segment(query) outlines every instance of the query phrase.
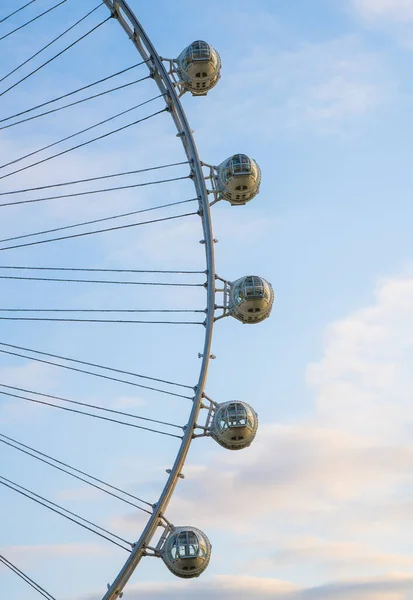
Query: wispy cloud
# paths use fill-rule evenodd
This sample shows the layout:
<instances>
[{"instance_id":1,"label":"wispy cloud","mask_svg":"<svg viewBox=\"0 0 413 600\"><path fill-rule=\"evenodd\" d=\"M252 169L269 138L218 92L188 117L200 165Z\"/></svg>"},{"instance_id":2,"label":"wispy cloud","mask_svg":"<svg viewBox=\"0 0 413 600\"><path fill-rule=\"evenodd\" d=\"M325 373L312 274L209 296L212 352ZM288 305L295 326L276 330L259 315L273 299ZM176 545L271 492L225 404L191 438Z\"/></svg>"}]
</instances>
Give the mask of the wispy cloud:
<instances>
[{"instance_id":1,"label":"wispy cloud","mask_svg":"<svg viewBox=\"0 0 413 600\"><path fill-rule=\"evenodd\" d=\"M408 20L413 20L413 5L411 0L353 0L356 9L367 19L384 19L402 23Z\"/></svg>"},{"instance_id":2,"label":"wispy cloud","mask_svg":"<svg viewBox=\"0 0 413 600\"><path fill-rule=\"evenodd\" d=\"M11 561L19 561L19 564L26 565L45 560L84 556L89 558L90 556L99 557L105 556L111 553L107 546L98 544L76 543L68 543L66 544L32 545L8 546L0 548L0 552Z\"/></svg>"},{"instance_id":3,"label":"wispy cloud","mask_svg":"<svg viewBox=\"0 0 413 600\"><path fill-rule=\"evenodd\" d=\"M265 138L281 132L310 132L316 135L332 134L341 136L349 133L349 127L357 129L367 119L372 118L380 107L387 104L394 92L392 77L380 54L365 48L357 35L348 35L325 41L300 43L288 50L267 44L264 48L256 44L235 72L228 75L212 104L213 111L227 133L243 121L243 127L256 132ZM249 81L249 96L241 97L235 106L227 103L228 92L240 78ZM267 90L264 95L259 92L263 89ZM245 121L246 113L251 117Z\"/></svg>"},{"instance_id":4,"label":"wispy cloud","mask_svg":"<svg viewBox=\"0 0 413 600\"><path fill-rule=\"evenodd\" d=\"M285 598L404 598L405 589L412 589L411 579L400 581L389 576L413 567L411 556L405 549L408 542L408 524L413 518L408 494L413 456L410 434L413 415L409 404L413 388L411 369L413 329L412 324L413 278L406 276L380 281L373 304L329 325L322 359L308 367L307 379L317 394L314 413L304 420L261 426L255 443L244 453L227 454L219 449L206 466L193 466L190 477L178 488L167 516L176 524L193 523L206 530L212 539L228 535L236 546L245 548L243 555L238 557L237 568L284 577L287 569L299 570L305 565L332 582L338 577L364 576L365 580L302 590ZM262 555L262 560L251 559L257 547ZM372 579L388 573L388 581ZM132 523L135 518L132 514L127 520Z\"/></svg>"},{"instance_id":5,"label":"wispy cloud","mask_svg":"<svg viewBox=\"0 0 413 600\"><path fill-rule=\"evenodd\" d=\"M289 582L275 579L240 576L235 577L227 575L218 576L211 580L190 581L184 582L170 581L166 583L142 583L129 586L128 595L131 600L137 600L143 596L154 600L190 598L194 597L204 599L213 597L219 600L245 600L275 598L281 600L411 600L413 589L413 578L406 574L396 574L387 578L348 580L335 582L313 587L298 587ZM97 600L98 594L76 599L79 600Z\"/></svg>"}]
</instances>

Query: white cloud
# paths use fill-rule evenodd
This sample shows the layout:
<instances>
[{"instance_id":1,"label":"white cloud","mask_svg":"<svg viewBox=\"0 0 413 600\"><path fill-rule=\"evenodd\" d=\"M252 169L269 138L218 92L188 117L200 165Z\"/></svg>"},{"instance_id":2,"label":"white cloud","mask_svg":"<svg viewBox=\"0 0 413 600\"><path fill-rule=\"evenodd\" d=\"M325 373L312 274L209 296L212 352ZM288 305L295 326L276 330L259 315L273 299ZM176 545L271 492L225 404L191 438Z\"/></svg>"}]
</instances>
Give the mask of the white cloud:
<instances>
[{"instance_id":1,"label":"white cloud","mask_svg":"<svg viewBox=\"0 0 413 600\"><path fill-rule=\"evenodd\" d=\"M212 107L221 127L231 135L231 127L238 127L239 122L243 122L243 127L265 137L284 131L310 131L315 134L332 134L347 135L350 127L359 126L362 121L373 116L377 110L388 102L393 93L394 86L391 74L380 54L367 50L356 36L350 35L322 42L302 43L290 50L281 50L277 48L256 46L251 49L249 56L240 63L236 72L228 74ZM240 97L236 105L227 102L228 89L232 89L240 78L249 82L248 95ZM249 114L249 122L245 122L244 114Z\"/></svg>"},{"instance_id":2,"label":"white cloud","mask_svg":"<svg viewBox=\"0 0 413 600\"><path fill-rule=\"evenodd\" d=\"M286 541L283 548L272 555L271 559L275 565L317 564L325 566L334 572L338 571L341 576L346 576L349 569L362 569L371 567L381 569L411 569L413 565L413 556L379 552L376 548L367 544L348 542L334 542L313 536L301 536L303 537L292 538Z\"/></svg>"},{"instance_id":3,"label":"white cloud","mask_svg":"<svg viewBox=\"0 0 413 600\"><path fill-rule=\"evenodd\" d=\"M355 8L365 17L369 19L375 19L377 18L396 21L402 23L408 20L413 20L413 4L412 0L354 0Z\"/></svg>"},{"instance_id":4,"label":"white cloud","mask_svg":"<svg viewBox=\"0 0 413 600\"><path fill-rule=\"evenodd\" d=\"M11 562L18 561L21 566L28 565L47 559L49 561L55 559L84 556L82 557L101 557L113 553L111 549L104 545L91 543L69 543L65 544L61 544L14 546L0 547L0 553L7 557Z\"/></svg>"},{"instance_id":5,"label":"white cloud","mask_svg":"<svg viewBox=\"0 0 413 600\"><path fill-rule=\"evenodd\" d=\"M388 445L344 432L338 427L317 427L309 422L301 425L274 425L261 427L258 439L245 455L227 457L220 452L206 470L195 471L178 489L169 512L169 518L178 523L189 521L195 524L199 519L199 507L202 503L203 509L201 517L203 527L245 535L252 535L268 518L272 524L272 531L283 530L286 522L293 524L299 522L305 530L312 531L312 519L317 518L319 528L327 528L333 526L336 519L335 530L339 529L340 517L351 518L347 511L358 501L373 502L373 498L387 498L404 482L409 481L410 469L413 458L413 446Z\"/></svg>"},{"instance_id":6,"label":"white cloud","mask_svg":"<svg viewBox=\"0 0 413 600\"><path fill-rule=\"evenodd\" d=\"M328 327L322 359L308 367L307 380L317 393L314 415L305 420L261 426L254 444L246 452L230 453L218 449L207 466L191 468L191 475L178 487L167 516L176 524L191 523L204 529L212 540L224 534L244 549L238 571L271 571L276 577L286 568L312 565L327 581L339 576L362 575L369 578L411 569L413 560L406 550L409 543L409 527L413 519L409 498L413 445L411 441L413 380L411 369L413 349L413 277L398 277L380 282L373 304ZM358 583L354 592L354 598L407 598L401 592L383 587L371 588ZM340 586L334 591L334 586L319 597L338 598L347 597ZM118 526L128 527L135 516L131 516ZM249 551L254 557L265 552L261 560L249 559ZM312 598L312 591L308 590L300 598Z\"/></svg>"},{"instance_id":7,"label":"white cloud","mask_svg":"<svg viewBox=\"0 0 413 600\"><path fill-rule=\"evenodd\" d=\"M280 57L281 72L287 73L286 78L289 84L287 107L290 113L290 124L294 127L312 126L319 127L323 133L336 133L342 131L342 127L372 114L377 108L388 100L391 86L388 76L384 72L379 56L362 48L356 38L349 37L318 44L307 44L296 52L286 53Z\"/></svg>"},{"instance_id":8,"label":"white cloud","mask_svg":"<svg viewBox=\"0 0 413 600\"><path fill-rule=\"evenodd\" d=\"M354 432L379 436L384 440L398 443L402 440L409 440L413 421L413 412L410 400L413 390L413 378L410 367L413 345L413 330L411 310L413 295L413 279L409 277L398 277L381 282L377 290L375 303L370 307L355 312L345 319L332 324L327 330L324 357L316 364L310 365L308 371L308 383L318 389L318 416L324 423L340 422L340 427Z\"/></svg>"},{"instance_id":9,"label":"white cloud","mask_svg":"<svg viewBox=\"0 0 413 600\"><path fill-rule=\"evenodd\" d=\"M302 587L296 586L286 581L268 578L258 578L239 575L235 576L225 575L218 576L213 579L205 579L184 581L170 581L166 583L142 583L129 585L127 593L130 600L137 600L142 597L154 600L196 598L205 599L213 597L219 600L248 600L276 598L280 600L405 600L412 600L413 584L413 578L406 574L396 574L385 578L358 580L346 580L314 587ZM97 600L99 595L86 596L78 600Z\"/></svg>"}]
</instances>

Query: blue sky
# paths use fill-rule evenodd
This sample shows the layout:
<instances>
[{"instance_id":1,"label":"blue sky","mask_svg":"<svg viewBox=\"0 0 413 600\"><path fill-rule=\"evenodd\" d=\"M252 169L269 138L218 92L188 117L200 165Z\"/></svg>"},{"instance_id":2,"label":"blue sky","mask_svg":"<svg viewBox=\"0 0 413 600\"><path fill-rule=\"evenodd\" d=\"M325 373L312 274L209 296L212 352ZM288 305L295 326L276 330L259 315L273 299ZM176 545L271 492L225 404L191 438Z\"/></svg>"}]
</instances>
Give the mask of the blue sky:
<instances>
[{"instance_id":1,"label":"blue sky","mask_svg":"<svg viewBox=\"0 0 413 600\"><path fill-rule=\"evenodd\" d=\"M124 598L189 598L309 600L412 600L413 592L411 544L412 442L412 275L411 190L413 4L411 0L314 0L198 3L129 1L162 56L174 57L192 40L205 39L219 50L223 62L222 79L206 98L182 97L203 161L216 165L236 151L250 154L261 166L263 179L260 196L239 209L222 202L212 208L218 273L231 281L247 273L261 274L275 286L275 303L271 319L250 328L228 318L216 324L207 393L217 401L246 400L259 412L260 426L255 443L245 452L228 453L208 439L195 441L167 516L176 525L191 524L207 532L214 549L209 569L198 581L177 581L158 560L144 559L132 579ZM1 432L155 502L178 447L177 441L0 396ZM123 563L125 553L4 488L0 494L3 521L0 551L61 600L98 600ZM1 341L193 385L197 379L203 336L202 327L3 322ZM3 252L0 264L116 268L204 269L199 218L192 216L178 221ZM2 191L180 161L184 156L167 113L104 140L0 181ZM190 401L74 373L25 359L1 355L0 382L184 424ZM0 100L4 117L137 63L136 50L113 20ZM1 306L81 308L204 308L205 296L199 288L147 288L10 281L3 280ZM3 238L192 198L191 184L185 181L77 199L2 208ZM2 451L0 473L134 541L145 523L141 514L5 447ZM146 81L121 92L0 132L1 165L158 94L154 82ZM98 3L72 0L21 32L1 41L4 75ZM9 598L38 597L11 573L0 570L0 581ZM0 35L54 3L40 0L1 26ZM105 7L54 47L53 53L107 16ZM156 101L112 122L118 127L163 107ZM0 11L7 15L16 3L5 0ZM175 167L166 176L186 175L184 167ZM149 181L153 175L141 175L126 182ZM179 207L159 216L182 213ZM116 81L132 81L127 73Z\"/></svg>"}]
</instances>

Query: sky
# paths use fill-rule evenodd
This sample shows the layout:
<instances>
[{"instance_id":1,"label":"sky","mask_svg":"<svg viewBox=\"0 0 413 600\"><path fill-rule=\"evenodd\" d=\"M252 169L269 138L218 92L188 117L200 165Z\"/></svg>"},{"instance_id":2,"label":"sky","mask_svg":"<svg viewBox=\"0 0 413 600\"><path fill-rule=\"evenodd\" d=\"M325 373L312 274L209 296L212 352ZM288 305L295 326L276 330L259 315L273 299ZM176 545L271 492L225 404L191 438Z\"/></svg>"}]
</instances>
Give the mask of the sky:
<instances>
[{"instance_id":1,"label":"sky","mask_svg":"<svg viewBox=\"0 0 413 600\"><path fill-rule=\"evenodd\" d=\"M223 78L206 97L182 97L202 161L213 165L240 151L256 159L262 170L261 193L243 208L220 202L212 208L217 273L229 281L250 273L263 276L274 286L275 302L270 319L250 327L229 318L216 322L206 393L217 402L237 399L250 403L259 414L259 433L249 449L229 453L209 439L195 439L166 516L174 525L192 525L206 532L213 546L210 566L198 580L178 580L156 558L144 558L125 589L125 600L180 598L311 600L413 600L412 521L413 395L413 270L411 141L413 126L413 0L267 0L195 2L129 2L162 57L174 58L192 40L205 39L221 53ZM11 273L4 266L128 269L205 270L201 222L197 215L73 239L8 250L4 239L194 198L190 179L135 188L1 208L0 277ZM159 94L154 82L148 79L110 94L0 132L0 193L184 161L185 157L169 115L164 112L70 153L12 175L12 171L164 109L159 98L41 153L7 166L10 162L148 100ZM0 432L155 503L179 447L179 440L70 413L0 394ZM2 321L0 350L11 344L193 386L198 378L204 333L202 325L175 325ZM100 600L128 554L1 485L0 552L60 600ZM1 92L109 16L103 5L79 26L9 78L0 81L1 119L139 63L137 52L114 19L7 93ZM87 375L35 361L33 352L16 350L27 357L0 353L0 383L183 425L189 415L190 400L130 385L149 381L121 375L129 384ZM80 309L205 309L204 274L155 276L157 282L202 284L193 287L84 284L2 279L0 307ZM1 444L0 474L134 542L146 523L146 514ZM70 0L22 30L3 40L0 79L96 6L98 2ZM83 191L187 176L185 164L167 169L76 186ZM8 598L31 600L40 596L5 568L0 569L0 584ZM52 0L40 0L0 25L0 37L55 4ZM196 204L190 203L120 219L114 225L196 212ZM143 65L91 90L101 91L148 75ZM0 202L57 195L55 189L0 197ZM113 280L153 282L155 275L118 273ZM60 277L52 272L13 271L13 275ZM16 7L15 1L3 0L0 19ZM189 389L163 384L163 389L191 396ZM182 316L183 320L203 321L202 312ZM121 319L151 319L128 313Z\"/></svg>"}]
</instances>

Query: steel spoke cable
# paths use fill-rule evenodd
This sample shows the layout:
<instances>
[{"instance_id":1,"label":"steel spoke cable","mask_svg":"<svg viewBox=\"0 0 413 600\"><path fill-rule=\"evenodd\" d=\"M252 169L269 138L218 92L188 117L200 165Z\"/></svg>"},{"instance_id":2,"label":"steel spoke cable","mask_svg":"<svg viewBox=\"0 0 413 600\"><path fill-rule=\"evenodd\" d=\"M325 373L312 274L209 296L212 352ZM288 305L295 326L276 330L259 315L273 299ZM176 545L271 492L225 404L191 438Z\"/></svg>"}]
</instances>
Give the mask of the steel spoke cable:
<instances>
[{"instance_id":1,"label":"steel spoke cable","mask_svg":"<svg viewBox=\"0 0 413 600\"><path fill-rule=\"evenodd\" d=\"M61 1L53 6L42 13L36 16L30 20L21 25L15 29L0 37L0 41L4 40L5 39L14 33L22 29L40 18L57 8L66 2L68 0L61 0Z\"/></svg>"},{"instance_id":2,"label":"steel spoke cable","mask_svg":"<svg viewBox=\"0 0 413 600\"><path fill-rule=\"evenodd\" d=\"M0 436L0 442L25 454L35 459L56 469L69 475L74 478L83 482L111 496L120 500L125 503L138 509L148 514L151 514L151 512L132 502L98 485L91 482L86 479L75 474L66 469L46 460L45 459L18 446L8 441L1 439L1 433ZM52 461L56 459L51 458Z\"/></svg>"},{"instance_id":3,"label":"steel spoke cable","mask_svg":"<svg viewBox=\"0 0 413 600\"><path fill-rule=\"evenodd\" d=\"M0 248L0 251L14 249L31 246L47 243L77 238L91 235L121 230L139 226L157 223L198 215L198 212L190 212L157 219L118 226L97 230L53 238L9 246ZM188 284L160 283L142 283L142 285L161 285L189 287L194 287L203 286L203 284ZM30 279L28 278L24 278L0 276L0 278L15 279ZM96 281L93 283L126 283L124 282L118 282ZM68 281L77 281L75 280L65 280ZM125 282L129 284L133 282ZM55 281L59 281L56 278Z\"/></svg>"},{"instance_id":4,"label":"steel spoke cable","mask_svg":"<svg viewBox=\"0 0 413 600\"><path fill-rule=\"evenodd\" d=\"M0 123L2 123L33 111L58 101L90 88L94 86L109 80L115 77L125 73L142 65L148 62L148 60L145 60L124 69L113 74L81 87L48 101L46 101L28 109L19 112L4 118L0 119Z\"/></svg>"},{"instance_id":5,"label":"steel spoke cable","mask_svg":"<svg viewBox=\"0 0 413 600\"><path fill-rule=\"evenodd\" d=\"M191 199L170 203L148 208L110 216L102 218L86 221L74 224L37 232L1 239L0 243L4 243L10 241L51 233L88 225L127 217L147 212L184 204L197 201L197 198L191 198ZM168 180L169 181L176 181L177 178ZM186 179L184 177L178 179Z\"/></svg>"},{"instance_id":6,"label":"steel spoke cable","mask_svg":"<svg viewBox=\"0 0 413 600\"><path fill-rule=\"evenodd\" d=\"M5 384L0 383L0 387L25 392L30 394L57 400L70 404L110 413L144 421L167 426L173 428L182 430L184 427L176 424L141 416L126 412L108 408L79 401L72 400L57 396L25 389ZM0 391L1 394L9 395L5 392Z\"/></svg>"},{"instance_id":7,"label":"steel spoke cable","mask_svg":"<svg viewBox=\"0 0 413 600\"><path fill-rule=\"evenodd\" d=\"M186 270L154 270L132 269L116 269L94 268L84 268L62 267L50 267L28 266L10 266L0 265L0 269L6 269L48 271L94 272L123 273L137 273L160 274L200 274L204 275L206 271Z\"/></svg>"},{"instance_id":8,"label":"steel spoke cable","mask_svg":"<svg viewBox=\"0 0 413 600\"><path fill-rule=\"evenodd\" d=\"M0 342L0 345L11 348L37 354L51 358L53 358L100 369L118 373L125 375L128 375L144 379L181 387L193 390L193 386L190 386L166 380L143 375L137 373L106 366L95 363L84 361L50 353L10 344ZM9 387L2 384L3 387ZM29 390L20 390L24 392ZM127 383L122 380L122 382Z\"/></svg>"},{"instance_id":9,"label":"steel spoke cable","mask_svg":"<svg viewBox=\"0 0 413 600\"><path fill-rule=\"evenodd\" d=\"M2 82L21 68L27 64L32 60L73 29L82 22L104 4L101 1L95 8L90 11L85 15L64 31L50 42L43 47L38 51L1 78L0 79L0 83Z\"/></svg>"},{"instance_id":10,"label":"steel spoke cable","mask_svg":"<svg viewBox=\"0 0 413 600\"><path fill-rule=\"evenodd\" d=\"M149 282L127 281L119 281L97 280L75 279L52 278L30 277L8 276L0 275L0 279L22 280L63 282L85 283L107 284L126 285L160 286L175 287L204 287L204 284L198 283L181 283L159 282Z\"/></svg>"},{"instance_id":11,"label":"steel spoke cable","mask_svg":"<svg viewBox=\"0 0 413 600\"><path fill-rule=\"evenodd\" d=\"M0 474L0 479L31 495L35 498L38 498L43 501L59 509L64 512L69 514L101 531L106 533L114 538L119 540L133 547L133 544L127 540L110 531L79 515L50 500L35 492L1 475Z\"/></svg>"},{"instance_id":12,"label":"steel spoke cable","mask_svg":"<svg viewBox=\"0 0 413 600\"><path fill-rule=\"evenodd\" d=\"M0 180L21 172L48 161L68 153L79 148L86 146L96 141L103 139L128 128L150 119L168 110L167 107L163 109L128 124L87 141L67 149L56 154L11 172L0 177ZM160 94L134 107L142 106L163 96L165 94Z\"/></svg>"},{"instance_id":13,"label":"steel spoke cable","mask_svg":"<svg viewBox=\"0 0 413 600\"><path fill-rule=\"evenodd\" d=\"M113 485L108 483L105 481L91 475L64 462L57 459L40 451L18 441L10 437L0 433L0 437L5 439L11 442L36 453L70 469L104 485L111 489L113 489L146 505L152 508L153 504L142 499Z\"/></svg>"},{"instance_id":14,"label":"steel spoke cable","mask_svg":"<svg viewBox=\"0 0 413 600\"><path fill-rule=\"evenodd\" d=\"M93 323L101 323L132 324L142 324L161 325L204 325L205 321L184 321L162 320L143 320L109 319L99 319L63 318L29 317L5 317L1 316L0 321L19 321L42 322L48 322Z\"/></svg>"},{"instance_id":15,"label":"steel spoke cable","mask_svg":"<svg viewBox=\"0 0 413 600\"><path fill-rule=\"evenodd\" d=\"M15 566L14 564L9 561L4 556L0 555L0 561L8 568L17 575L30 586L34 589L41 595L48 600L57 600L53 596L38 584L26 574Z\"/></svg>"},{"instance_id":16,"label":"steel spoke cable","mask_svg":"<svg viewBox=\"0 0 413 600\"><path fill-rule=\"evenodd\" d=\"M0 196L36 191L69 185L72 185L105 179L118 177L158 170L189 164L188 161L180 161L182 162L171 163L142 169L123 172L83 179L42 186L0 192Z\"/></svg>"},{"instance_id":17,"label":"steel spoke cable","mask_svg":"<svg viewBox=\"0 0 413 600\"><path fill-rule=\"evenodd\" d=\"M132 184L124 186L118 186L96 190L91 190L82 192L38 198L26 200L21 200L10 202L0 203L0 207L10 206L34 203L52 200L67 198L80 197L95 194L122 190L161 184L165 183L169 183L182 180L189 179L189 175L160 180L155 180L136 184ZM187 200L174 203L170 203L165 205L161 205L159 208L181 204L199 200L196 198L192 198ZM157 207L150 209L145 210L155 210Z\"/></svg>"},{"instance_id":18,"label":"steel spoke cable","mask_svg":"<svg viewBox=\"0 0 413 600\"><path fill-rule=\"evenodd\" d=\"M32 4L37 0L30 0L30 1L13 12L7 15L7 16L0 19L0 24L4 22L13 16L27 7L31 4Z\"/></svg>"},{"instance_id":19,"label":"steel spoke cable","mask_svg":"<svg viewBox=\"0 0 413 600\"><path fill-rule=\"evenodd\" d=\"M73 134L69 135L43 147L20 157L2 165L0 165L0 169L4 168L17 163L23 160L66 141L93 129L109 122L119 117L129 113L147 103L147 102L143 103L140 103L107 118L88 127L78 131ZM138 81L143 81L149 79L151 75L147 75Z\"/></svg>"},{"instance_id":20,"label":"steel spoke cable","mask_svg":"<svg viewBox=\"0 0 413 600\"><path fill-rule=\"evenodd\" d=\"M45 364L84 374L90 375L108 380L126 384L145 389L181 398L192 400L192 397L170 391L144 385L114 377L97 373L74 367L57 363L43 359L26 355L19 353L0 349L1 353L22 358L24 358Z\"/></svg>"},{"instance_id":21,"label":"steel spoke cable","mask_svg":"<svg viewBox=\"0 0 413 600\"><path fill-rule=\"evenodd\" d=\"M62 406L41 400L33 399L23 396L11 393L12 392L5 392L0 390L0 394L24 400L30 402L60 409L65 411L83 415L102 420L146 431L162 435L179 439L182 439L182 436L138 425L124 421L121 421L116 419L93 414L88 412Z\"/></svg>"},{"instance_id":22,"label":"steel spoke cable","mask_svg":"<svg viewBox=\"0 0 413 600\"><path fill-rule=\"evenodd\" d=\"M88 530L101 537L126 550L129 551L129 549L110 538L87 526L83 523L87 523L98 530L103 531L114 538L120 540L133 547L132 543L96 524L59 505L20 485L5 477L0 475L0 484L24 496L56 513ZM67 516L72 514L72 517Z\"/></svg>"},{"instance_id":23,"label":"steel spoke cable","mask_svg":"<svg viewBox=\"0 0 413 600\"><path fill-rule=\"evenodd\" d=\"M7 125L1 126L0 129L1 130L7 129L23 123L31 121L44 116L61 111L65 109L108 94L131 86L149 79L152 77L149 75L132 81L99 93L79 100L32 116L20 120Z\"/></svg>"},{"instance_id":24,"label":"steel spoke cable","mask_svg":"<svg viewBox=\"0 0 413 600\"><path fill-rule=\"evenodd\" d=\"M47 600L55 600L53 596L49 595L47 592L43 592L43 588L40 589L40 586L37 584L26 575L18 569L14 567L13 563L10 563L0 555L0 562L2 563L13 572L26 583L36 591Z\"/></svg>"},{"instance_id":25,"label":"steel spoke cable","mask_svg":"<svg viewBox=\"0 0 413 600\"><path fill-rule=\"evenodd\" d=\"M56 309L54 308L50 309L28 308L0 308L0 312L40 312L69 313L205 313L205 309Z\"/></svg>"},{"instance_id":26,"label":"steel spoke cable","mask_svg":"<svg viewBox=\"0 0 413 600\"><path fill-rule=\"evenodd\" d=\"M47 600L50 600L51 597L45 594L40 590L39 591L38 587L27 578L9 564L3 560L1 556L0 557L0 562L21 579L36 591Z\"/></svg>"},{"instance_id":27,"label":"steel spoke cable","mask_svg":"<svg viewBox=\"0 0 413 600\"><path fill-rule=\"evenodd\" d=\"M92 33L112 18L112 15L103 21L98 24L79 38L69 45L67 46L57 54L52 57L35 69L19 80L2 92L0 93L0 97L4 95L13 89L33 75L39 71L44 67L49 64L68 50L91 34ZM61 4L66 1L67 0L62 0Z\"/></svg>"}]
</instances>

